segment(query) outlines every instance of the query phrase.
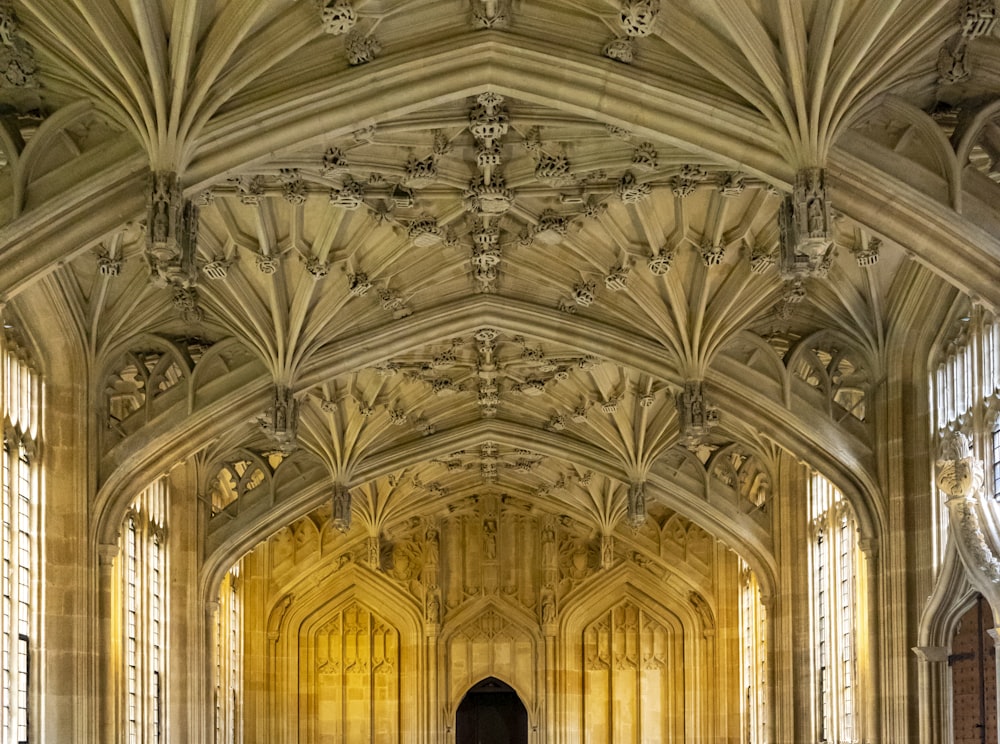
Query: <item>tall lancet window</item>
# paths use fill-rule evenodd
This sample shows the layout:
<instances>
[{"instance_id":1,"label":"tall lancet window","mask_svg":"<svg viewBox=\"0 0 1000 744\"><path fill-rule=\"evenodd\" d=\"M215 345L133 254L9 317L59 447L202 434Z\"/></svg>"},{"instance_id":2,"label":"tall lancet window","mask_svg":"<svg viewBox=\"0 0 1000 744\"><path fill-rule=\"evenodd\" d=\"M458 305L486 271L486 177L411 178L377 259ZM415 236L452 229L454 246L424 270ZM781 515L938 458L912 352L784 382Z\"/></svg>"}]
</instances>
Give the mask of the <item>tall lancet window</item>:
<instances>
[{"instance_id":1,"label":"tall lancet window","mask_svg":"<svg viewBox=\"0 0 1000 744\"><path fill-rule=\"evenodd\" d=\"M165 683L165 602L166 598L164 513L166 501L166 483L158 480L142 492L132 505L123 522L121 559L119 563L120 611L122 643L123 741L127 744L153 744L166 741L162 727Z\"/></svg>"},{"instance_id":2,"label":"tall lancet window","mask_svg":"<svg viewBox=\"0 0 1000 744\"><path fill-rule=\"evenodd\" d=\"M858 601L861 563L854 512L839 490L820 474L813 474L810 486L810 567L811 571L813 660L817 741L831 741L846 744L859 741L859 709L858 654L863 617Z\"/></svg>"},{"instance_id":3,"label":"tall lancet window","mask_svg":"<svg viewBox=\"0 0 1000 744\"><path fill-rule=\"evenodd\" d=\"M38 450L37 423L39 419L40 387L38 376L16 344L5 338L0 340L3 370L0 391L3 417L2 502L2 648L0 654L2 661L2 709L0 713L0 732L4 742L29 742L29 683L32 628L34 505L37 500L37 459L34 455Z\"/></svg>"},{"instance_id":4,"label":"tall lancet window","mask_svg":"<svg viewBox=\"0 0 1000 744\"><path fill-rule=\"evenodd\" d=\"M761 602L760 589L756 576L744 562L740 561L740 607L741 656L742 720L743 735L742 740L746 744L764 744L766 740L767 707L766 682L766 619L765 608Z\"/></svg>"},{"instance_id":5,"label":"tall lancet window","mask_svg":"<svg viewBox=\"0 0 1000 744\"><path fill-rule=\"evenodd\" d=\"M979 307L965 305L938 341L935 358L931 365L934 372L932 378L934 425L939 440L947 431L960 431L968 436L977 459L981 459L986 465L984 489L985 495L995 501L1000 501L1000 321L991 313ZM935 499L932 516L936 528L933 535L935 566L942 560L947 532L947 512L942 499Z\"/></svg>"},{"instance_id":6,"label":"tall lancet window","mask_svg":"<svg viewBox=\"0 0 1000 744\"><path fill-rule=\"evenodd\" d=\"M239 744L242 740L241 732L242 648L242 623L239 574L240 568L238 563L225 575L220 588L216 630L216 681L215 702L216 744Z\"/></svg>"}]
</instances>

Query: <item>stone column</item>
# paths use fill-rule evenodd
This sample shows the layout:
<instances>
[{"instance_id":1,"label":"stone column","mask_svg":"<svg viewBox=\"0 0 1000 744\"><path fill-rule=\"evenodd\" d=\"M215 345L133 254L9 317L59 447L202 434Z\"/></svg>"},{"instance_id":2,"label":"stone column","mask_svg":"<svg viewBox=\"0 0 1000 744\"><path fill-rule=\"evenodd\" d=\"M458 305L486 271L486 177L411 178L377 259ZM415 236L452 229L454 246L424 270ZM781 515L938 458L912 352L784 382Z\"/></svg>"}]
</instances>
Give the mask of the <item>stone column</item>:
<instances>
[{"instance_id":1,"label":"stone column","mask_svg":"<svg viewBox=\"0 0 1000 744\"><path fill-rule=\"evenodd\" d=\"M926 744L943 744L950 739L952 728L952 716L949 678L950 670L948 663L949 648L942 646L919 646L911 648L918 658L917 680L919 705L918 709L919 715L918 728L920 741Z\"/></svg>"},{"instance_id":2,"label":"stone column","mask_svg":"<svg viewBox=\"0 0 1000 744\"><path fill-rule=\"evenodd\" d=\"M766 742L776 742L776 716L774 712L776 696L776 686L775 682L777 669L776 641L775 604L773 595L761 592L759 596L760 602L764 610L766 668L765 695L766 710L765 733Z\"/></svg>"},{"instance_id":3,"label":"stone column","mask_svg":"<svg viewBox=\"0 0 1000 744\"><path fill-rule=\"evenodd\" d=\"M539 722L540 726L538 730L542 732L542 737L536 740L536 744L553 744L556 740L556 713L554 703L556 699L556 654L555 643L556 639L554 626L546 626L544 635L545 647L545 665L544 676L545 682L544 697L539 707L539 711L544 720Z\"/></svg>"},{"instance_id":4,"label":"stone column","mask_svg":"<svg viewBox=\"0 0 1000 744\"><path fill-rule=\"evenodd\" d=\"M221 701L217 699L217 695L226 694L217 675L217 657L219 653L224 653L221 648L221 639L217 632L221 606L219 600L206 602L204 609L204 626L202 635L207 653L202 654L201 673L201 698L204 702L202 733L205 743L214 742L216 726L220 724L216 719L216 711Z\"/></svg>"},{"instance_id":5,"label":"stone column","mask_svg":"<svg viewBox=\"0 0 1000 744\"><path fill-rule=\"evenodd\" d=\"M865 630L868 638L868 669L867 688L870 692L864 695L863 721L860 730L861 735L867 740L874 741L880 739L881 727L881 700L882 690L880 682L881 654L882 645L880 638L881 619L878 586L879 579L878 564L878 542L873 538L862 538L859 542L859 547L865 558L866 599L867 625Z\"/></svg>"},{"instance_id":6,"label":"stone column","mask_svg":"<svg viewBox=\"0 0 1000 744\"><path fill-rule=\"evenodd\" d=\"M425 627L425 658L426 680L426 729L427 733L425 741L436 744L443 741L441 730L441 714L442 708L438 677L438 644L439 628L437 624L428 623Z\"/></svg>"},{"instance_id":7,"label":"stone column","mask_svg":"<svg viewBox=\"0 0 1000 744\"><path fill-rule=\"evenodd\" d=\"M98 726L100 740L109 742L116 741L116 727L120 718L118 709L117 680L114 667L115 660L119 659L121 640L118 625L114 618L114 563L119 554L119 545L115 543L98 545L99 570L98 575L98 616L95 623L94 652L97 657L98 685L95 694L95 701L100 712Z\"/></svg>"}]
</instances>

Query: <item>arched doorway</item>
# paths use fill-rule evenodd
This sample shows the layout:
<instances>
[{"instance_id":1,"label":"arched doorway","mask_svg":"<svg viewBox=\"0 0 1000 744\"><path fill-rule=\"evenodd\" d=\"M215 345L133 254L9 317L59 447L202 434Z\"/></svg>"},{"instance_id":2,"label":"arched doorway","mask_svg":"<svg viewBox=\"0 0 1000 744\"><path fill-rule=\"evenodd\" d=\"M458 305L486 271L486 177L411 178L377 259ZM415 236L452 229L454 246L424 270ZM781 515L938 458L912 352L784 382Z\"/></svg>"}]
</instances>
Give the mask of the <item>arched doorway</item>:
<instances>
[{"instance_id":1,"label":"arched doorway","mask_svg":"<svg viewBox=\"0 0 1000 744\"><path fill-rule=\"evenodd\" d=\"M996 660L994 643L985 630L992 627L991 609L980 594L974 606L968 610L961 620L952 643L952 652L948 659L952 675L954 740L955 744L995 744L997 740Z\"/></svg>"},{"instance_id":2,"label":"arched doorway","mask_svg":"<svg viewBox=\"0 0 1000 744\"><path fill-rule=\"evenodd\" d=\"M466 694L458 708L456 716L456 744L528 744L527 711L517 694L510 686L493 677L489 677L474 685Z\"/></svg>"}]
</instances>

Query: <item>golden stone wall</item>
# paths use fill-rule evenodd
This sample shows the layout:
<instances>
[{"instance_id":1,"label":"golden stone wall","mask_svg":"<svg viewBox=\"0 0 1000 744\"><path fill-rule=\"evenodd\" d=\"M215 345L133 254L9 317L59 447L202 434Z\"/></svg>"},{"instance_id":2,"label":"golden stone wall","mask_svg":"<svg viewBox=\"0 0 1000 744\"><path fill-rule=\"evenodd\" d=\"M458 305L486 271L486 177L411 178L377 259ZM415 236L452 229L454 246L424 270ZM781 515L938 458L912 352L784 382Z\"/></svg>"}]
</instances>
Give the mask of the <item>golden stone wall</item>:
<instances>
[{"instance_id":1,"label":"golden stone wall","mask_svg":"<svg viewBox=\"0 0 1000 744\"><path fill-rule=\"evenodd\" d=\"M297 732L300 742L454 741L455 712L469 688L490 676L514 688L526 709L531 742L575 741L627 743L682 741L711 732L721 741L738 741L738 697L738 635L735 606L717 598L736 595L736 555L715 546L700 529L674 514L663 513L641 534L623 530L604 536L569 516L541 512L519 499L491 495L467 498L438 519L413 519L372 537L360 529L339 536L306 517L272 537L244 559L247 707L260 707L262 727L246 726L245 741L281 741Z\"/></svg>"}]
</instances>

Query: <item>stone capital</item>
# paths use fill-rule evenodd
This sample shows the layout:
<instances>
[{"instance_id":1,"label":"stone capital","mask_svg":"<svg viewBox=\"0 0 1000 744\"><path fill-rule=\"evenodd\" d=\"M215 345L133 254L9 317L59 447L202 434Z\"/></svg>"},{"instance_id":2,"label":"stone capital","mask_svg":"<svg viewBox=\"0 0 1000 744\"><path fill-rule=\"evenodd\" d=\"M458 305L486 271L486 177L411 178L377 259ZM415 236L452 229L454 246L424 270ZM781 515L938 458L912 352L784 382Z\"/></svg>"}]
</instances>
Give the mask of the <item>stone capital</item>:
<instances>
[{"instance_id":1,"label":"stone capital","mask_svg":"<svg viewBox=\"0 0 1000 744\"><path fill-rule=\"evenodd\" d=\"M950 652L949 647L939 646L916 646L911 649L921 661L932 663L947 663Z\"/></svg>"}]
</instances>

